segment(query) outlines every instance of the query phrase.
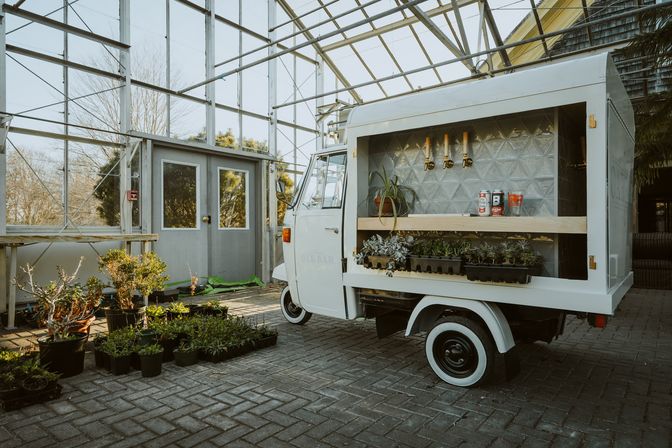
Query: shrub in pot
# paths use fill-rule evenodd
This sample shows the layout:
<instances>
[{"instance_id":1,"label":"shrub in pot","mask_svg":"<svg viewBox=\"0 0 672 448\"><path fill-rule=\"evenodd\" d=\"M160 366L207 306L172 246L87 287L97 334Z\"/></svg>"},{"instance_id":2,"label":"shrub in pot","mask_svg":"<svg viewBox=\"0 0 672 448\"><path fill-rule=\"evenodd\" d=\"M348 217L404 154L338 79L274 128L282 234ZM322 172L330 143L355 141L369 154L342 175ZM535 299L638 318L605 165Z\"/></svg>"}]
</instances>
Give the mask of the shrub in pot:
<instances>
[{"instance_id":1,"label":"shrub in pot","mask_svg":"<svg viewBox=\"0 0 672 448\"><path fill-rule=\"evenodd\" d=\"M214 299L201 305L197 312L204 315L226 317L228 313L228 307L221 304L218 300Z\"/></svg>"},{"instance_id":2,"label":"shrub in pot","mask_svg":"<svg viewBox=\"0 0 672 448\"><path fill-rule=\"evenodd\" d=\"M187 307L185 303L180 301L177 301L170 304L167 309L167 315L169 320L180 319L186 317L190 315L190 311L189 307Z\"/></svg>"},{"instance_id":3,"label":"shrub in pot","mask_svg":"<svg viewBox=\"0 0 672 448\"><path fill-rule=\"evenodd\" d=\"M254 340L254 344L256 348L264 348L269 347L277 343L278 331L274 328L269 328L267 325L263 324L256 327L256 339Z\"/></svg>"},{"instance_id":4,"label":"shrub in pot","mask_svg":"<svg viewBox=\"0 0 672 448\"><path fill-rule=\"evenodd\" d=\"M190 343L186 342L182 342L173 352L174 356L175 364L183 367L192 365L198 363L198 349Z\"/></svg>"},{"instance_id":5,"label":"shrub in pot","mask_svg":"<svg viewBox=\"0 0 672 448\"><path fill-rule=\"evenodd\" d=\"M160 305L149 305L146 309L145 313L147 317L148 322L152 323L151 322L165 319L167 313L166 308Z\"/></svg>"},{"instance_id":6,"label":"shrub in pot","mask_svg":"<svg viewBox=\"0 0 672 448\"><path fill-rule=\"evenodd\" d=\"M0 373L0 400L6 400L15 398L19 396L21 392L21 388L19 383L17 380L15 374L11 371L7 371L9 372Z\"/></svg>"},{"instance_id":7,"label":"shrub in pot","mask_svg":"<svg viewBox=\"0 0 672 448\"><path fill-rule=\"evenodd\" d=\"M163 350L163 362L168 362L173 360L173 350L178 344L178 338L177 329L172 321L155 321L149 323L149 327L155 331L157 335L158 344L162 346Z\"/></svg>"},{"instance_id":8,"label":"shrub in pot","mask_svg":"<svg viewBox=\"0 0 672 448\"><path fill-rule=\"evenodd\" d=\"M101 348L104 343L108 340L108 336L101 334L97 334L94 338L93 344L94 348L94 352L95 366L98 368L110 369L110 359L108 354L104 352Z\"/></svg>"},{"instance_id":9,"label":"shrub in pot","mask_svg":"<svg viewBox=\"0 0 672 448\"><path fill-rule=\"evenodd\" d=\"M67 274L62 267L57 266L57 273L58 279L49 283L45 286L36 284L33 277L34 267L28 264L23 270L28 278L27 284L17 282L18 288L34 296L37 300L37 308L40 319L46 323L48 335L38 339L40 351L40 361L42 366L65 377L69 377L81 373L84 366L84 347L88 337L88 325L95 319L94 312L102 298L102 283L94 277L90 277L84 286L76 282L77 277L83 261L82 256L73 274ZM81 331L85 327L86 332Z\"/></svg>"},{"instance_id":10,"label":"shrub in pot","mask_svg":"<svg viewBox=\"0 0 672 448\"><path fill-rule=\"evenodd\" d=\"M21 388L28 394L34 394L45 390L54 384L55 384L59 377L59 375L42 368L37 359L25 360L15 371L15 378L20 379Z\"/></svg>"},{"instance_id":11,"label":"shrub in pot","mask_svg":"<svg viewBox=\"0 0 672 448\"><path fill-rule=\"evenodd\" d=\"M140 256L131 255L120 249L115 249L107 252L99 261L99 268L107 273L116 291L116 301L115 306L105 310L109 332L127 326L132 326L144 320L145 307L136 307L133 298L135 291L140 291L147 303L147 298L153 290L161 290L168 278L165 274L166 266L154 252L148 252Z\"/></svg>"},{"instance_id":12,"label":"shrub in pot","mask_svg":"<svg viewBox=\"0 0 672 448\"><path fill-rule=\"evenodd\" d=\"M113 374L118 375L128 373L131 365L131 357L135 350L136 334L133 328L128 327L110 332L106 341L101 344L101 350L109 356L110 366L110 370Z\"/></svg>"},{"instance_id":13,"label":"shrub in pot","mask_svg":"<svg viewBox=\"0 0 672 448\"><path fill-rule=\"evenodd\" d=\"M163 356L163 348L157 344L153 344L151 345L143 346L137 351L140 359L142 377L151 377L158 376L161 372Z\"/></svg>"}]
</instances>

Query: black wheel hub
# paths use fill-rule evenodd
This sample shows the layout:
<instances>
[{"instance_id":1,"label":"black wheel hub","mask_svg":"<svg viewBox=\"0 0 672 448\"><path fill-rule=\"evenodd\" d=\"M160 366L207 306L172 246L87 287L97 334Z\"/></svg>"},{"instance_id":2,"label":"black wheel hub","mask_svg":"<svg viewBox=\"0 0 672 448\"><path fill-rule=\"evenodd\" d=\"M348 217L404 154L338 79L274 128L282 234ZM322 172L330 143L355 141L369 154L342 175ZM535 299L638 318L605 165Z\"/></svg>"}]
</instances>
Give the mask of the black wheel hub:
<instances>
[{"instance_id":1,"label":"black wheel hub","mask_svg":"<svg viewBox=\"0 0 672 448\"><path fill-rule=\"evenodd\" d=\"M302 308L298 306L293 303L289 294L286 294L283 300L283 305L287 314L293 318L298 318L302 312Z\"/></svg>"},{"instance_id":2,"label":"black wheel hub","mask_svg":"<svg viewBox=\"0 0 672 448\"><path fill-rule=\"evenodd\" d=\"M432 349L434 358L441 369L451 376L461 378L468 377L474 373L478 364L478 354L476 348L470 339L464 335L460 333L452 331L441 333L434 341Z\"/></svg>"}]
</instances>

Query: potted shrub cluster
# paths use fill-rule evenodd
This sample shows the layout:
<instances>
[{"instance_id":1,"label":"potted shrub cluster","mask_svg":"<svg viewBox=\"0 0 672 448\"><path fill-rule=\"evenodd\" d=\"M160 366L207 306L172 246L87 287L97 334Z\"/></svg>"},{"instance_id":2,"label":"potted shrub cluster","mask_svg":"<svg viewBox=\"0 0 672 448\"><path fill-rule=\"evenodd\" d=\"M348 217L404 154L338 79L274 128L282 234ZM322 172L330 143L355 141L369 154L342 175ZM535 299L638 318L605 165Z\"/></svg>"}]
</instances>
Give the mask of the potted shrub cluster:
<instances>
[{"instance_id":1,"label":"potted shrub cluster","mask_svg":"<svg viewBox=\"0 0 672 448\"><path fill-rule=\"evenodd\" d=\"M462 256L469 250L470 246L468 242L460 240L452 240L437 238L430 239L416 239L410 258L411 271L450 274L460 274L462 271Z\"/></svg>"},{"instance_id":2,"label":"potted shrub cluster","mask_svg":"<svg viewBox=\"0 0 672 448\"><path fill-rule=\"evenodd\" d=\"M40 354L40 362L42 366L65 377L76 375L82 372L84 365L84 347L88 337L88 330L91 323L95 318L94 313L102 298L102 283L94 277L89 278L84 286L76 282L84 258L80 258L78 265L72 274L67 274L61 266L57 267L57 280L49 283L45 286L37 284L34 280L34 267L28 264L23 270L28 278L27 285L17 281L18 288L34 296L37 301L37 309L41 321L45 322L49 335L38 339Z\"/></svg>"},{"instance_id":3,"label":"potted shrub cluster","mask_svg":"<svg viewBox=\"0 0 672 448\"><path fill-rule=\"evenodd\" d=\"M386 275L392 277L394 270L407 270L407 259L414 241L413 237L404 237L396 234L392 234L385 238L376 234L363 242L362 249L355 256L356 262L370 268L379 269L385 269Z\"/></svg>"},{"instance_id":4,"label":"potted shrub cluster","mask_svg":"<svg viewBox=\"0 0 672 448\"><path fill-rule=\"evenodd\" d=\"M22 408L29 405L54 399L60 397L61 387L57 382L60 375L49 371L41 367L39 359L35 357L23 355L19 353L6 350L0 350L0 408L8 411Z\"/></svg>"},{"instance_id":5,"label":"potted shrub cluster","mask_svg":"<svg viewBox=\"0 0 672 448\"><path fill-rule=\"evenodd\" d=\"M477 247L470 248L465 254L466 261L464 268L468 279L474 281L486 281L528 284L532 275L538 275L541 270L542 257L532 249L528 241L510 242L505 242L497 244L484 243Z\"/></svg>"},{"instance_id":6,"label":"potted shrub cluster","mask_svg":"<svg viewBox=\"0 0 672 448\"><path fill-rule=\"evenodd\" d=\"M116 290L116 302L114 307L107 308L105 312L109 332L120 328L133 325L144 320L145 307L136 307L133 296L137 290L145 297L145 303L151 291L162 290L168 278L165 274L166 266L154 252L148 252L140 256L133 256L123 250L115 249L107 252L99 261L99 266L101 270L106 272Z\"/></svg>"}]
</instances>

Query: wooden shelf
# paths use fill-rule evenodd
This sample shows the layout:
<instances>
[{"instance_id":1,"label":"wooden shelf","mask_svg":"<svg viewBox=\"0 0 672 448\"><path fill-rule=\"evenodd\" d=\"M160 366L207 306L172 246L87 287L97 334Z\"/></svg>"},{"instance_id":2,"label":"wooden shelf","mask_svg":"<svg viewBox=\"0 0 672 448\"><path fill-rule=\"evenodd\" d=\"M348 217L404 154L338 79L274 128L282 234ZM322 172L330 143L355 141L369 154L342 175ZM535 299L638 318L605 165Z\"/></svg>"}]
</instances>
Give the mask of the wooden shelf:
<instances>
[{"instance_id":1,"label":"wooden shelf","mask_svg":"<svg viewBox=\"0 0 672 448\"><path fill-rule=\"evenodd\" d=\"M510 232L533 233L587 234L587 222L586 217L481 217L455 216L439 216L427 215L425 216L403 217L397 218L396 230L411 231L449 231ZM390 231L393 227L394 218L363 217L358 219L358 230L375 231Z\"/></svg>"}]
</instances>

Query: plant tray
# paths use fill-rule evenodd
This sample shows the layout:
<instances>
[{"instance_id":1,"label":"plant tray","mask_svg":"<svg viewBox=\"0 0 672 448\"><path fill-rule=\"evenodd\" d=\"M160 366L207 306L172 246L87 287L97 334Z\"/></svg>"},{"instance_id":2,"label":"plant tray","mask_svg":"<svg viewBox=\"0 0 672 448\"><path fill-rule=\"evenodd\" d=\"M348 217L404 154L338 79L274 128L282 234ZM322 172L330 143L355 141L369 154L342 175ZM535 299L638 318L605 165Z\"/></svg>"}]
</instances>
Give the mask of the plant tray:
<instances>
[{"instance_id":1,"label":"plant tray","mask_svg":"<svg viewBox=\"0 0 672 448\"><path fill-rule=\"evenodd\" d=\"M530 280L530 276L535 274L539 271L537 267L514 266L490 265L477 265L465 264L464 267L468 280L473 281L503 282L510 283L528 284Z\"/></svg>"},{"instance_id":2,"label":"plant tray","mask_svg":"<svg viewBox=\"0 0 672 448\"><path fill-rule=\"evenodd\" d=\"M59 398L61 396L62 386L57 383L54 383L42 391L34 392L24 392L19 396L12 398L0 399L0 408L6 411L18 410L31 405L45 402Z\"/></svg>"},{"instance_id":3,"label":"plant tray","mask_svg":"<svg viewBox=\"0 0 672 448\"><path fill-rule=\"evenodd\" d=\"M258 349L265 348L273 346L277 344L277 339L278 335L276 334L274 335L269 336L256 340L254 343L255 348Z\"/></svg>"},{"instance_id":4,"label":"plant tray","mask_svg":"<svg viewBox=\"0 0 672 448\"><path fill-rule=\"evenodd\" d=\"M458 275L462 272L462 260L458 258L428 257L421 257L411 255L410 260L411 270L415 272L421 272L434 273Z\"/></svg>"},{"instance_id":5,"label":"plant tray","mask_svg":"<svg viewBox=\"0 0 672 448\"><path fill-rule=\"evenodd\" d=\"M387 265L389 261L389 257L385 256L367 256L365 263L365 267L373 269L386 269Z\"/></svg>"}]
</instances>

